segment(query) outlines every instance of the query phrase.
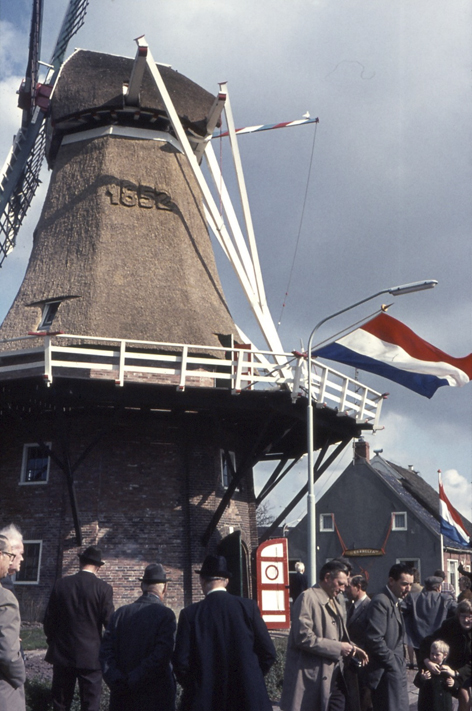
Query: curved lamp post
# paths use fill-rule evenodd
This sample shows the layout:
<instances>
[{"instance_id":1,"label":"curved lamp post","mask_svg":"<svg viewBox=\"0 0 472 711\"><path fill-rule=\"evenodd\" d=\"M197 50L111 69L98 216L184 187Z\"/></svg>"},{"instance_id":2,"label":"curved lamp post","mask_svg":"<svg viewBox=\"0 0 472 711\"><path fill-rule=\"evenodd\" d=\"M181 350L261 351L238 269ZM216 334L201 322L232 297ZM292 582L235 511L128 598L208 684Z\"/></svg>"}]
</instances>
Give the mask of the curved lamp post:
<instances>
[{"instance_id":1,"label":"curved lamp post","mask_svg":"<svg viewBox=\"0 0 472 711\"><path fill-rule=\"evenodd\" d=\"M316 324L310 335L308 343L308 393L307 418L308 477L307 515L308 523L308 558L307 563L310 585L314 585L316 581L316 506L314 490L314 443L312 389L311 369L312 365L312 346L313 338L318 329L326 322L341 314L377 297L384 294L390 294L394 296L398 296L436 287L438 282L434 280L425 280L383 289L326 317Z\"/></svg>"}]
</instances>

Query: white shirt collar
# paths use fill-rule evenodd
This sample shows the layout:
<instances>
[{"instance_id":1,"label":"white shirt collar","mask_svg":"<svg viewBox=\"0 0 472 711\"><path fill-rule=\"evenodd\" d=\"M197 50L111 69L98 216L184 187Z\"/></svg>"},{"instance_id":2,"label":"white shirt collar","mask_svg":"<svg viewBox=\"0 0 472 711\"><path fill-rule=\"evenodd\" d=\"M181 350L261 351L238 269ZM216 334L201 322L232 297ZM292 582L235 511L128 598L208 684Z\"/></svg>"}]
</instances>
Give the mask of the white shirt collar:
<instances>
[{"instance_id":1,"label":"white shirt collar","mask_svg":"<svg viewBox=\"0 0 472 711\"><path fill-rule=\"evenodd\" d=\"M206 596L212 593L217 592L227 592L226 588L222 587L217 587L219 588L214 588L208 591L208 593L206 593Z\"/></svg>"}]
</instances>

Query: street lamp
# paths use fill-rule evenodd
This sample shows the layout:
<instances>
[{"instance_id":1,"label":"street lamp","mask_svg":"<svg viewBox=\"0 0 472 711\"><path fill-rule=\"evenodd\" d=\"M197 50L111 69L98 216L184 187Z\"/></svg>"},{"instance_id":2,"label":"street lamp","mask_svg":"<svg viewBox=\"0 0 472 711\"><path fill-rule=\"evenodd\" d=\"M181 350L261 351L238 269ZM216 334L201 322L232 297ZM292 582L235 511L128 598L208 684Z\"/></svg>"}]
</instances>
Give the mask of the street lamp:
<instances>
[{"instance_id":1,"label":"street lamp","mask_svg":"<svg viewBox=\"0 0 472 711\"><path fill-rule=\"evenodd\" d=\"M308 392L307 415L307 438L308 460L308 486L307 509L308 531L308 558L307 563L310 585L314 585L316 581L316 506L314 490L314 432L312 394L312 380L311 376L312 360L312 344L314 335L323 324L337 316L379 296L387 293L394 296L398 296L436 287L438 282L434 280L425 280L383 289L322 319L313 329L308 340Z\"/></svg>"}]
</instances>

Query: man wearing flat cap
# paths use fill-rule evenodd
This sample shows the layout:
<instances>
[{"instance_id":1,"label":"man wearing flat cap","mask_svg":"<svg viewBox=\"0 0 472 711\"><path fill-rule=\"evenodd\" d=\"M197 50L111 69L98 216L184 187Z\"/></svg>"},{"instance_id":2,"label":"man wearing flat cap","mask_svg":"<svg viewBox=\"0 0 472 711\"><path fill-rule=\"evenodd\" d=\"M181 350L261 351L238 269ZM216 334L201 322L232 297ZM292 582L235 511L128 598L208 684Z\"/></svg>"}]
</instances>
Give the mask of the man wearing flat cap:
<instances>
[{"instance_id":1,"label":"man wearing flat cap","mask_svg":"<svg viewBox=\"0 0 472 711\"><path fill-rule=\"evenodd\" d=\"M72 701L76 682L78 679L81 711L99 711L102 679L99 658L102 629L106 626L113 611L113 591L111 586L97 577L98 572L103 564L101 550L93 545L79 554L80 570L77 574L65 577L57 581L54 587L45 613L44 628L48 645L48 649L45 659L53 665L52 697L54 711L69 711Z\"/></svg>"},{"instance_id":2,"label":"man wearing flat cap","mask_svg":"<svg viewBox=\"0 0 472 711\"><path fill-rule=\"evenodd\" d=\"M179 619L173 663L176 676L183 689L181 711L272 711L272 706L267 693L263 677L269 670L276 658L274 647L255 601L232 595L225 590L231 576L224 556L206 556L201 569L196 571L200 576L200 582L205 598L181 611Z\"/></svg>"},{"instance_id":3,"label":"man wearing flat cap","mask_svg":"<svg viewBox=\"0 0 472 711\"><path fill-rule=\"evenodd\" d=\"M457 604L450 596L441 595L442 578L438 576L430 576L425 579L425 584L422 591L408 595L402 603L402 609L406 630L411 640L412 645L418 658L418 653L422 640L440 627L446 618L454 615Z\"/></svg>"},{"instance_id":4,"label":"man wearing flat cap","mask_svg":"<svg viewBox=\"0 0 472 711\"><path fill-rule=\"evenodd\" d=\"M174 613L163 604L167 586L167 577L162 564L151 564L146 567L141 583L142 595L134 602L118 609L112 616L103 638L100 655L104 679L110 689L110 704L109 711L175 711L175 683L170 662L173 648L176 622Z\"/></svg>"}]
</instances>

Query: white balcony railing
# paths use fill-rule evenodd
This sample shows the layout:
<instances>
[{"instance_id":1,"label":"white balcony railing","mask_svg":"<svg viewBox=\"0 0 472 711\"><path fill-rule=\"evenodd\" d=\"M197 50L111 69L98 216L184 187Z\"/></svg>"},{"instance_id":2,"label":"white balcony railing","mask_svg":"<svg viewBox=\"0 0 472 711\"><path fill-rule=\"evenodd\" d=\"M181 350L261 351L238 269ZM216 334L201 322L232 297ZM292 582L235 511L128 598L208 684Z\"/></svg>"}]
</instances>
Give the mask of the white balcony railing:
<instances>
[{"instance_id":1,"label":"white balcony railing","mask_svg":"<svg viewBox=\"0 0 472 711\"><path fill-rule=\"evenodd\" d=\"M126 381L140 381L172 385L181 391L188 387L203 387L226 388L236 395L245 390L284 389L291 391L293 400L307 392L307 362L302 354L285 353L275 354L270 351L257 350L252 346L228 348L148 341L126 340L65 334L42 334L12 339L18 348L18 341L36 339L38 346L0 352L0 380L41 375L49 386L55 377L72 377L92 379L112 379L117 386L123 386ZM340 415L350 416L361 422L367 422L377 428L384 396L371 388L317 361L312 362L312 391L317 407L332 407ZM281 358L286 360L285 365L280 365ZM276 355L278 363L273 362Z\"/></svg>"}]
</instances>

